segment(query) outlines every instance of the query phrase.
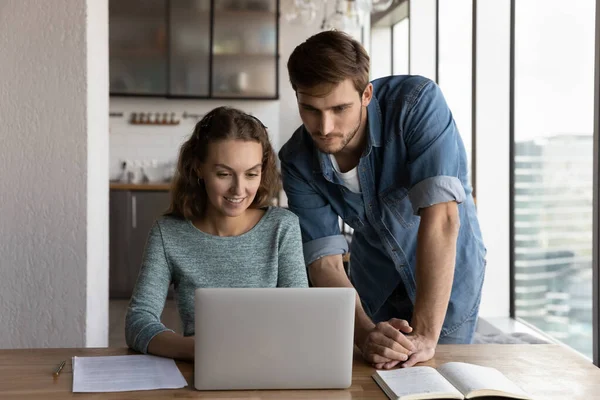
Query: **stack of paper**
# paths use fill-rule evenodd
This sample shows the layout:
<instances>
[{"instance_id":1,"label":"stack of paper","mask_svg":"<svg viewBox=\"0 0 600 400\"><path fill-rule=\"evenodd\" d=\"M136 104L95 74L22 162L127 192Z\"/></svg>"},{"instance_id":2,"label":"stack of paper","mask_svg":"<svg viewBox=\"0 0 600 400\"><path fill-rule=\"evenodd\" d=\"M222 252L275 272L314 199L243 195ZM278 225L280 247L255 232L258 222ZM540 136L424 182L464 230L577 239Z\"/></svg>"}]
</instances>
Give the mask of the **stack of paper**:
<instances>
[{"instance_id":1,"label":"stack of paper","mask_svg":"<svg viewBox=\"0 0 600 400\"><path fill-rule=\"evenodd\" d=\"M187 383L173 360L165 358L147 355L130 355L126 356L94 357L73 357L73 392L114 392L161 389L173 389L185 387Z\"/></svg>"}]
</instances>

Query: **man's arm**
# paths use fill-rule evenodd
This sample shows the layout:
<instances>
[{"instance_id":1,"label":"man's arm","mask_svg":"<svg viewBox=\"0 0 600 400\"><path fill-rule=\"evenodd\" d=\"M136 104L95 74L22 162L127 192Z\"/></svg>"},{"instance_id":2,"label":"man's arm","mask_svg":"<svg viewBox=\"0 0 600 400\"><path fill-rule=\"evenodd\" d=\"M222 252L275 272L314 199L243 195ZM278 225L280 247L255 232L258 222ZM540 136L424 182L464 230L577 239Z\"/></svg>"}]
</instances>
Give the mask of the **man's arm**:
<instances>
[{"instance_id":1,"label":"man's arm","mask_svg":"<svg viewBox=\"0 0 600 400\"><path fill-rule=\"evenodd\" d=\"M414 344L415 350L402 366L409 367L419 362L426 361L433 358L445 317L450 297L453 282L455 263L456 245L460 224L457 204L453 202L446 202L422 209L417 241L416 274L416 297L411 324L413 329L412 334L407 337ZM376 364L376 368L391 368L398 364L397 359L389 362Z\"/></svg>"},{"instance_id":2,"label":"man's arm","mask_svg":"<svg viewBox=\"0 0 600 400\"><path fill-rule=\"evenodd\" d=\"M415 348L412 344L400 331L410 333L412 329L405 320L393 320L377 324L373 323L364 310L357 292L356 297L355 320L355 343L367 361L378 364L396 361L403 361L408 359L408 354ZM319 287L346 287L353 288L344 269L341 255L332 255L320 258L309 265L309 277L313 285Z\"/></svg>"},{"instance_id":3,"label":"man's arm","mask_svg":"<svg viewBox=\"0 0 600 400\"><path fill-rule=\"evenodd\" d=\"M453 281L456 253L456 245L460 223L457 205L454 201L435 205L421 210L421 221L418 233L417 245L416 274L417 294L411 324L415 335L421 335L432 341L437 343L446 313L450 296Z\"/></svg>"},{"instance_id":4,"label":"man's arm","mask_svg":"<svg viewBox=\"0 0 600 400\"><path fill-rule=\"evenodd\" d=\"M416 268L416 299L411 324L414 330L410 338L417 349L402 366L409 367L419 362L426 361L433 357L445 317L450 297L453 282L456 252L456 245L460 223L458 213L458 208L456 202L447 202L438 204L421 210L421 221L418 233Z\"/></svg>"}]
</instances>

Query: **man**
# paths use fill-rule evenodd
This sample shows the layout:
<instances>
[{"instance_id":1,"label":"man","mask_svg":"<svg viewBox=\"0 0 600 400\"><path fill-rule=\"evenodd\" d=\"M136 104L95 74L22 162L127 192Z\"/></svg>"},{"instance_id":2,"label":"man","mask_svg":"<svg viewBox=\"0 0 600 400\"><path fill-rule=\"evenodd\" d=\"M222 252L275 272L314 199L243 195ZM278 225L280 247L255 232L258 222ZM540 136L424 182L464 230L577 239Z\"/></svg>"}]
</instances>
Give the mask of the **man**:
<instances>
[{"instance_id":1,"label":"man","mask_svg":"<svg viewBox=\"0 0 600 400\"><path fill-rule=\"evenodd\" d=\"M393 76L369 82L369 57L361 44L342 32L326 31L313 36L297 47L287 61L291 84L296 93L302 124L280 151L283 180L290 209L300 217L305 259L313 286L355 287L357 291L355 342L366 359L378 368L390 368L400 363L405 367L433 358L437 343L470 343L476 326L485 268L485 249L482 239L469 183L465 149L449 109L438 86L428 79L418 76ZM341 255L348 251L347 241L340 235L339 216L354 229L350 247L349 274L345 272Z\"/></svg>"}]
</instances>

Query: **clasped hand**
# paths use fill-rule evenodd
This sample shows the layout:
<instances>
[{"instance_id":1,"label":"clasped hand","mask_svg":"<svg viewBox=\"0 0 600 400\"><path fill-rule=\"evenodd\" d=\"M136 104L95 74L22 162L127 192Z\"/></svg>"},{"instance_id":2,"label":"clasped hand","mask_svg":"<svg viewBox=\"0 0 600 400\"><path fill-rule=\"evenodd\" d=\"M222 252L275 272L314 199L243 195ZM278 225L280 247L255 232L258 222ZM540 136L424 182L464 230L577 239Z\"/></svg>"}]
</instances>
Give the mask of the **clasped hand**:
<instances>
[{"instance_id":1,"label":"clasped hand","mask_svg":"<svg viewBox=\"0 0 600 400\"><path fill-rule=\"evenodd\" d=\"M414 365L419 362L427 361L433 357L435 353L436 341L426 337L417 333L413 333L413 329L406 320L392 318L391 320L378 323L367 335L360 349L364 358L378 369L389 369L403 362L402 367L409 367Z\"/></svg>"}]
</instances>

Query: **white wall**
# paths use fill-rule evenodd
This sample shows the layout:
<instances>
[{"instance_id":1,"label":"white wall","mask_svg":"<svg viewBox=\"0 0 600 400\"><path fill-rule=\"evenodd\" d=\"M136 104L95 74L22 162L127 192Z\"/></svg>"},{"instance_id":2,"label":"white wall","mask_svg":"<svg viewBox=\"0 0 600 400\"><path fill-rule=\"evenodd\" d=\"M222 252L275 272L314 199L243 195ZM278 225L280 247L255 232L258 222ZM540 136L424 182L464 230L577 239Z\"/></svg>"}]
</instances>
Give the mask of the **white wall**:
<instances>
[{"instance_id":1,"label":"white wall","mask_svg":"<svg viewBox=\"0 0 600 400\"><path fill-rule=\"evenodd\" d=\"M108 182L109 124L108 120L109 98L107 89L109 84L108 55L108 0L86 0L87 6L87 52L86 57L87 77L87 237L87 275L86 320L86 347L108 347L108 267L109 263L108 252L109 245L108 210L109 200L107 182Z\"/></svg>"},{"instance_id":2,"label":"white wall","mask_svg":"<svg viewBox=\"0 0 600 400\"><path fill-rule=\"evenodd\" d=\"M100 298L107 295L108 260L106 239L99 239L93 254L88 254L88 240L96 239L107 231L107 202L101 192L107 189L105 153L107 108L99 90L104 81L102 64L107 64L107 54L102 52L102 43L107 37L88 37L86 26L86 2L65 0L46 2L27 0L4 0L0 6L1 48L0 108L1 112L0 145L0 268L0 348L39 347L81 347L85 345L103 345L107 343L106 326L108 309ZM92 35L106 30L106 0L102 0L92 6L95 13L89 32ZM87 55L98 65L93 70L100 75L98 84L88 88ZM93 168L88 166L88 151L95 152ZM88 147L88 125L98 124L90 135ZM98 199L88 202L88 195L99 195ZM88 211L97 214L88 220Z\"/></svg>"}]
</instances>

